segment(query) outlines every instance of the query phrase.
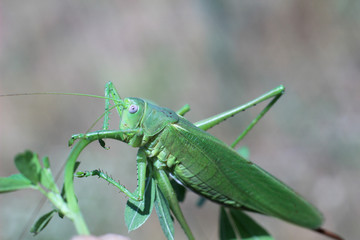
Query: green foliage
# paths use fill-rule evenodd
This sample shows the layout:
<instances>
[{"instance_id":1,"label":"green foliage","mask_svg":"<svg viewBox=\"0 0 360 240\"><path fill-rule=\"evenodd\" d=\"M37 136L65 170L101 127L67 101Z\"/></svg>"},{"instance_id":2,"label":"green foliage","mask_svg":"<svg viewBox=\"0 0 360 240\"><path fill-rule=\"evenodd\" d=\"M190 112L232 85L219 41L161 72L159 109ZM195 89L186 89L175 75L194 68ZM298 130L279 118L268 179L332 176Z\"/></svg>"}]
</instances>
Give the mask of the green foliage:
<instances>
[{"instance_id":1,"label":"green foliage","mask_svg":"<svg viewBox=\"0 0 360 240\"><path fill-rule=\"evenodd\" d=\"M237 209L230 209L230 215L235 225L234 228L236 228L240 234L241 238L241 239L246 240L273 240L273 239L265 229L264 229L251 218L241 210Z\"/></svg>"},{"instance_id":2,"label":"green foliage","mask_svg":"<svg viewBox=\"0 0 360 240\"><path fill-rule=\"evenodd\" d=\"M251 218L247 215L240 209L228 209L228 210L221 206L220 211L220 240L232 240L236 239L251 240L274 240L266 231Z\"/></svg>"},{"instance_id":3,"label":"green foliage","mask_svg":"<svg viewBox=\"0 0 360 240\"><path fill-rule=\"evenodd\" d=\"M34 184L36 185L40 180L41 178L41 173L40 175L41 170L41 166L38 158L37 155L29 151L27 151L22 154L18 154L15 158L15 164L20 173Z\"/></svg>"},{"instance_id":4,"label":"green foliage","mask_svg":"<svg viewBox=\"0 0 360 240\"><path fill-rule=\"evenodd\" d=\"M167 201L158 186L156 188L155 208L158 216L161 227L167 239L172 240L174 239L174 231L173 220L170 213L169 205Z\"/></svg>"},{"instance_id":5,"label":"green foliage","mask_svg":"<svg viewBox=\"0 0 360 240\"><path fill-rule=\"evenodd\" d=\"M233 227L227 214L224 207L221 207L220 210L220 216L219 220L220 226L219 237L220 235L220 240L230 240L237 239L234 227Z\"/></svg>"},{"instance_id":6,"label":"green foliage","mask_svg":"<svg viewBox=\"0 0 360 240\"><path fill-rule=\"evenodd\" d=\"M15 157L15 164L20 173L12 175L8 177L0 177L0 193L5 193L22 189L31 188L39 191L47 197L51 201L55 208L49 212L40 217L33 226L30 231L35 235L42 231L50 221L55 213L58 213L60 217L64 215L72 219L74 214L74 213L69 210L65 198L65 192L64 187L61 194L54 180L50 167L49 159L45 156L42 160L43 166L41 166L38 155L28 150L23 153L19 154Z\"/></svg>"},{"instance_id":7,"label":"green foliage","mask_svg":"<svg viewBox=\"0 0 360 240\"><path fill-rule=\"evenodd\" d=\"M125 222L128 228L129 232L134 230L138 228L148 219L152 212L154 205L156 188L154 179L150 176L151 177L148 177L146 181L145 194L144 198L142 201L138 201L131 199L128 200L126 205L125 212ZM135 191L137 194L139 190L138 187Z\"/></svg>"},{"instance_id":8,"label":"green foliage","mask_svg":"<svg viewBox=\"0 0 360 240\"><path fill-rule=\"evenodd\" d=\"M186 188L183 186L179 184L173 179L171 179L170 182L176 194L177 198L179 202L183 202L185 200L186 192Z\"/></svg>"},{"instance_id":9,"label":"green foliage","mask_svg":"<svg viewBox=\"0 0 360 240\"><path fill-rule=\"evenodd\" d=\"M56 214L57 211L54 209L40 217L35 223L32 227L30 231L32 233L35 235L36 235L42 231L45 228L52 218L54 214Z\"/></svg>"},{"instance_id":10,"label":"green foliage","mask_svg":"<svg viewBox=\"0 0 360 240\"><path fill-rule=\"evenodd\" d=\"M0 177L0 192L3 193L7 192L14 191L27 188L34 188L34 186L30 180L23 175L21 174L15 174L8 177Z\"/></svg>"},{"instance_id":11,"label":"green foliage","mask_svg":"<svg viewBox=\"0 0 360 240\"><path fill-rule=\"evenodd\" d=\"M21 173L5 177L0 178L0 192L4 193L21 189L30 188L38 190L50 199L55 206L64 206L59 208L54 209L40 217L35 223L30 231L35 235L42 231L48 224L52 218L57 213L63 216L64 212L60 209L67 209L66 205L64 187L60 194L53 177L48 158L43 158L43 168L41 165L37 154L27 151L15 157L15 164ZM125 222L129 231L135 230L145 223L151 214L154 207L158 216L161 227L167 239L174 240L174 231L173 220L171 216L168 202L157 185L151 174L146 179L145 195L143 201L128 200L125 210ZM220 223L220 239L225 240L236 239L236 232L240 234L243 239L253 240L257 239L266 240L272 240L268 233L249 217L240 210L230 210L230 214L226 213L225 209L221 206ZM179 201L183 201L185 197L186 189L172 180L171 182ZM111 183L115 182L107 176L102 177ZM105 174L96 170L92 175ZM64 216L72 216L69 213ZM77 163L75 169L80 165ZM80 173L76 174L82 177ZM134 191L137 193L138 189Z\"/></svg>"}]
</instances>

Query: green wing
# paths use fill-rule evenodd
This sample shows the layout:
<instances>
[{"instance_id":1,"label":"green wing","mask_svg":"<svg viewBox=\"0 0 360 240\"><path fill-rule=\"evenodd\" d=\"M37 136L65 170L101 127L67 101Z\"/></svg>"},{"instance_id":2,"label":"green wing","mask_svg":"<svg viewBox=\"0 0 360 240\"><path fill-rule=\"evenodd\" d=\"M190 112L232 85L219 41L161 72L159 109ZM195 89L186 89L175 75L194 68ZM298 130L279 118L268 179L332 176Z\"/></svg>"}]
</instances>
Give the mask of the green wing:
<instances>
[{"instance_id":1,"label":"green wing","mask_svg":"<svg viewBox=\"0 0 360 240\"><path fill-rule=\"evenodd\" d=\"M304 227L313 229L317 228L322 224L323 220L321 213L312 205L279 180L255 164L243 158L223 142L204 131L198 128L186 120L182 118L178 123L170 125L164 129L163 139L163 144L172 155L176 157L176 165L172 172L173 175L187 187L209 199L222 204L233 207L245 207L264 214L273 216Z\"/></svg>"}]
</instances>

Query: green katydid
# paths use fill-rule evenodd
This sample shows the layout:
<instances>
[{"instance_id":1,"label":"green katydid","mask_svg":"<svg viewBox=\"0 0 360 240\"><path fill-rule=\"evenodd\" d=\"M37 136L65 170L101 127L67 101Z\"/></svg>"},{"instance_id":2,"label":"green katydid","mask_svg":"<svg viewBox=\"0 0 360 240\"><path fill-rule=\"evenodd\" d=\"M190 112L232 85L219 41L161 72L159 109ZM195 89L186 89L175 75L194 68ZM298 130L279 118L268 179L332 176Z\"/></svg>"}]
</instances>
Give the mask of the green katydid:
<instances>
[{"instance_id":1,"label":"green katydid","mask_svg":"<svg viewBox=\"0 0 360 240\"><path fill-rule=\"evenodd\" d=\"M321 228L323 221L321 213L313 206L280 181L253 163L243 158L233 149L238 143L252 128L282 95L285 87L280 86L248 103L218 115L193 124L181 116L189 110L187 106L176 113L169 109L160 107L147 101L137 98L126 98L122 100L111 82L105 87L105 108L103 130L95 132L74 135L69 142L71 146L77 139L81 140L74 147L66 167L71 171L74 167L75 161L83 149L91 142L97 140L104 146L103 139L110 138L122 141L139 148L137 161L138 173L138 187L136 192L132 193L123 186L117 185L128 197L135 201L142 201L145 193L146 171L151 168L158 187L168 203L174 215L184 230L189 239L194 239L180 208L169 179L169 175L183 185L206 198L227 207L243 209L276 217L300 226L314 230L335 239L342 239L335 234ZM248 108L268 99L273 99L235 141L230 147L205 131L232 116ZM71 208L78 209L76 198L71 197L73 193L72 177L64 179L68 203ZM112 108L116 108L120 116L119 130L109 130L109 112ZM115 104L111 106L110 100Z\"/></svg>"},{"instance_id":2,"label":"green katydid","mask_svg":"<svg viewBox=\"0 0 360 240\"><path fill-rule=\"evenodd\" d=\"M280 97L284 91L284 87L280 86L258 98L246 104L210 118L193 124L173 111L167 108L163 108L138 98L125 98L123 101L110 81L106 87L106 111L110 108L110 99L112 99L121 119L118 130L108 130L108 119L109 111L105 112L103 132L74 135L71 140L71 144L77 139L93 140L97 139L112 138L125 142L134 147L138 147L138 174L138 187L140 191L136 194L131 194L124 186L120 188L127 196L135 200L143 200L144 192L146 165L144 159L153 166L154 174L160 189L168 201L173 213L182 226L189 238L193 238L179 207L176 197L172 193L172 189L169 179L169 175L188 188L208 199L228 207L245 209L276 217L300 226L314 230L337 239L342 238L321 228L323 218L320 212L313 206L280 181L253 163L242 158L233 148L260 119ZM272 100L230 147L225 144L205 131L228 118L258 103L272 98Z\"/></svg>"}]
</instances>

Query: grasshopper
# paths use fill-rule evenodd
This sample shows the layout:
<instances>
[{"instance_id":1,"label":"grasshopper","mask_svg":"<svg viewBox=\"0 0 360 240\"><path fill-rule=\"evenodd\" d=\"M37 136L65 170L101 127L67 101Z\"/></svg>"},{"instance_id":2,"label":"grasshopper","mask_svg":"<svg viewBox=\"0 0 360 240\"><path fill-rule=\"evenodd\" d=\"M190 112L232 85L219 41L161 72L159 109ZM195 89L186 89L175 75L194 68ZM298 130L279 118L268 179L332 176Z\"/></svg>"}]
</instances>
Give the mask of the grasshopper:
<instances>
[{"instance_id":1,"label":"grasshopper","mask_svg":"<svg viewBox=\"0 0 360 240\"><path fill-rule=\"evenodd\" d=\"M319 210L282 182L252 162L241 156L234 148L284 93L284 87L280 86L246 104L196 123L192 123L182 116L189 110L189 106L185 106L177 112L139 98L121 98L113 85L110 81L105 88L105 109L103 127L101 131L73 135L69 142L70 146L74 145L69 157L65 171L73 172L76 160L84 148L93 141L99 141L101 145L105 147L104 139L115 139L126 143L138 149L137 158L137 174L138 178L136 191L132 192L97 170L76 173L76 177L82 177L98 175L116 186L134 202L142 202L146 200L145 191L150 182L146 179L154 179L158 192L165 200L189 239L195 239L180 208L177 197L170 181L171 179L209 200L231 209L246 210L272 216L305 228L311 229L334 239L342 239L341 237L322 228L323 217ZM205 131L242 111L268 99L272 99L268 104L237 139L230 146ZM74 192L72 175L65 175L65 182L66 198L70 208L78 210L78 204ZM120 117L119 129L109 130L109 113L114 107L117 111ZM78 229L83 227L81 223Z\"/></svg>"}]
</instances>

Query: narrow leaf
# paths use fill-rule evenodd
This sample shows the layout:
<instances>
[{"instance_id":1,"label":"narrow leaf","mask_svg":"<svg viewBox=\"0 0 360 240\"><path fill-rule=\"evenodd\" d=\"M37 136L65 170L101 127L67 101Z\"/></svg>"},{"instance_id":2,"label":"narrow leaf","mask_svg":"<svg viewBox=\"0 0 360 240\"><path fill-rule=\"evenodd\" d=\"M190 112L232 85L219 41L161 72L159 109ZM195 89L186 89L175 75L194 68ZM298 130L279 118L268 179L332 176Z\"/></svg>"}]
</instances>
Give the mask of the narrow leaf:
<instances>
[{"instance_id":1,"label":"narrow leaf","mask_svg":"<svg viewBox=\"0 0 360 240\"><path fill-rule=\"evenodd\" d=\"M274 240L274 238L270 236L270 234L262 227L240 209L230 209L230 212L231 216L240 235L243 240Z\"/></svg>"},{"instance_id":2,"label":"narrow leaf","mask_svg":"<svg viewBox=\"0 0 360 240\"><path fill-rule=\"evenodd\" d=\"M156 187L155 208L158 216L161 227L164 233L168 240L173 240L174 238L174 231L173 220L172 220L168 203L158 186L156 184Z\"/></svg>"},{"instance_id":3,"label":"narrow leaf","mask_svg":"<svg viewBox=\"0 0 360 240\"><path fill-rule=\"evenodd\" d=\"M220 240L236 240L236 234L234 230L233 231L233 226L232 226L228 215L226 212L224 207L221 207L220 210L220 233L219 231L220 236Z\"/></svg>"},{"instance_id":4,"label":"narrow leaf","mask_svg":"<svg viewBox=\"0 0 360 240\"><path fill-rule=\"evenodd\" d=\"M172 178L171 177L170 182L176 194L177 198L179 202L183 202L184 201L187 189L182 185L177 182L177 181Z\"/></svg>"},{"instance_id":5,"label":"narrow leaf","mask_svg":"<svg viewBox=\"0 0 360 240\"><path fill-rule=\"evenodd\" d=\"M24 176L21 174L15 174L8 177L0 177L0 192L3 193L17 190L27 188L33 188L34 186L29 179Z\"/></svg>"},{"instance_id":6,"label":"narrow leaf","mask_svg":"<svg viewBox=\"0 0 360 240\"><path fill-rule=\"evenodd\" d=\"M18 154L15 158L15 164L20 173L21 173L27 178L34 184L37 184L40 180L40 174L41 166L38 158L36 154L35 154L30 151L27 151L22 154Z\"/></svg>"},{"instance_id":7,"label":"narrow leaf","mask_svg":"<svg viewBox=\"0 0 360 240\"><path fill-rule=\"evenodd\" d=\"M202 207L205 203L207 200L207 199L203 197L199 197L197 203L196 202L197 207Z\"/></svg>"},{"instance_id":8,"label":"narrow leaf","mask_svg":"<svg viewBox=\"0 0 360 240\"><path fill-rule=\"evenodd\" d=\"M128 200L127 203L125 210L125 222L127 226L129 232L138 228L148 219L151 214L152 210L154 206L155 194L155 182L152 177L148 177L146 181L145 194L144 198L142 201L138 201L131 199ZM138 187L135 191L136 196L138 193Z\"/></svg>"},{"instance_id":9,"label":"narrow leaf","mask_svg":"<svg viewBox=\"0 0 360 240\"><path fill-rule=\"evenodd\" d=\"M47 169L51 168L50 167L50 165L49 158L47 157L43 157L42 161L43 163L43 167Z\"/></svg>"},{"instance_id":10,"label":"narrow leaf","mask_svg":"<svg viewBox=\"0 0 360 240\"><path fill-rule=\"evenodd\" d=\"M35 223L32 227L30 231L30 232L34 234L34 236L36 235L44 229L50 221L53 216L57 211L55 210L53 210L49 212L40 217Z\"/></svg>"}]
</instances>

